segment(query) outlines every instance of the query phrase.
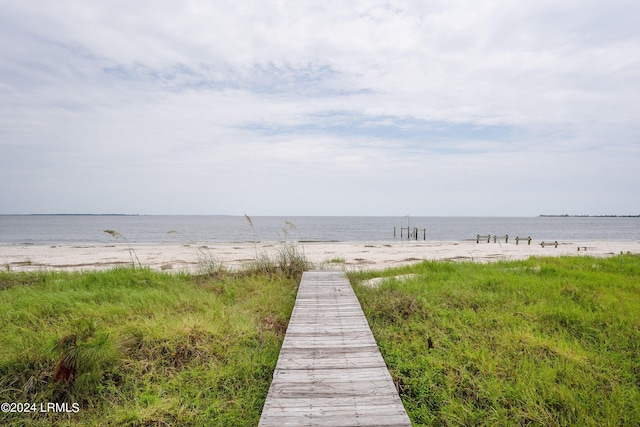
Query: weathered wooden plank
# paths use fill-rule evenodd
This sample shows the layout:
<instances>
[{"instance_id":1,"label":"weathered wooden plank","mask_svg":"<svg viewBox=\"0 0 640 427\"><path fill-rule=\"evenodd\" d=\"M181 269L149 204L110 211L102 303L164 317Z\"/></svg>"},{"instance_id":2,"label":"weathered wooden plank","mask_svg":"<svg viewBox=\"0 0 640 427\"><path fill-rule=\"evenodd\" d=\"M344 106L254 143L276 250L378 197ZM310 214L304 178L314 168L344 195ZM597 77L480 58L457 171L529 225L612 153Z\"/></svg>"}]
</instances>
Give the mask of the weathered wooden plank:
<instances>
[{"instance_id":1,"label":"weathered wooden plank","mask_svg":"<svg viewBox=\"0 0 640 427\"><path fill-rule=\"evenodd\" d=\"M287 399L287 411L291 413L300 415L309 411L310 407L314 411L321 412L325 414L338 414L347 415L351 412L358 412L364 415L396 415L404 411L403 405L394 405L390 408L383 397L364 401L360 398L352 399L341 397L339 398L317 398L316 401L321 402L318 406L314 403L311 407L308 400L292 399ZM284 414L279 415L284 417Z\"/></svg>"},{"instance_id":2,"label":"weathered wooden plank","mask_svg":"<svg viewBox=\"0 0 640 427\"><path fill-rule=\"evenodd\" d=\"M405 427L411 424L401 423L398 422L399 415L384 415L376 414L372 415L358 414L347 419L344 415L326 415L320 411L301 416L296 415L292 417L282 416L278 416L270 417L270 425L282 427L295 427L299 426L318 427L335 427L356 426L379 427Z\"/></svg>"},{"instance_id":3,"label":"weathered wooden plank","mask_svg":"<svg viewBox=\"0 0 640 427\"><path fill-rule=\"evenodd\" d=\"M410 422L357 299L344 273L333 271L317 271L304 273L267 399L264 406L259 426L411 426Z\"/></svg>"}]
</instances>

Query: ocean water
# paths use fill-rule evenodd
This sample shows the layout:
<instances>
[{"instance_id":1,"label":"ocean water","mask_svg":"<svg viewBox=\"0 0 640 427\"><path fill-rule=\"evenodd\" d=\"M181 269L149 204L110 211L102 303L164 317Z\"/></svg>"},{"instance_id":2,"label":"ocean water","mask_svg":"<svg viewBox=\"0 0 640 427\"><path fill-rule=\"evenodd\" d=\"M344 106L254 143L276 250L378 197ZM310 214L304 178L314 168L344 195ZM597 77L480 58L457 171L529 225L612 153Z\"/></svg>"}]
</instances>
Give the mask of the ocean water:
<instances>
[{"instance_id":1,"label":"ocean water","mask_svg":"<svg viewBox=\"0 0 640 427\"><path fill-rule=\"evenodd\" d=\"M534 240L587 241L608 240L633 241L640 240L640 217L405 217L285 217L259 216L251 217L253 227L244 216L130 216L108 215L0 215L0 244L80 244L113 243L118 240L103 231L108 229L116 231L133 243L185 243L275 241L289 240L294 241L385 242L400 241L400 227L418 227L420 241L425 229L427 241L460 241L474 239L477 234L503 235L508 234L511 238L531 236Z\"/></svg>"}]
</instances>

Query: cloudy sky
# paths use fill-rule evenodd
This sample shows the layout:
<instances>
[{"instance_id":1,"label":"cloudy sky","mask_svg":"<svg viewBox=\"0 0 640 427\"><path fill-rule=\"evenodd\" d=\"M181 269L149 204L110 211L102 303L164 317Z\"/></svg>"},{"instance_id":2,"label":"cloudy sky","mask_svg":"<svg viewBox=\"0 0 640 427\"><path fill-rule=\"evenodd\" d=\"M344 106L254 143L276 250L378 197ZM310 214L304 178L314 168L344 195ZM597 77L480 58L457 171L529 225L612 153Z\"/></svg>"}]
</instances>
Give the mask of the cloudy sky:
<instances>
[{"instance_id":1,"label":"cloudy sky","mask_svg":"<svg viewBox=\"0 0 640 427\"><path fill-rule=\"evenodd\" d=\"M0 0L0 213L83 213L316 215L534 216L540 214L640 214L640 2L635 0L405 1L140 1Z\"/></svg>"}]
</instances>

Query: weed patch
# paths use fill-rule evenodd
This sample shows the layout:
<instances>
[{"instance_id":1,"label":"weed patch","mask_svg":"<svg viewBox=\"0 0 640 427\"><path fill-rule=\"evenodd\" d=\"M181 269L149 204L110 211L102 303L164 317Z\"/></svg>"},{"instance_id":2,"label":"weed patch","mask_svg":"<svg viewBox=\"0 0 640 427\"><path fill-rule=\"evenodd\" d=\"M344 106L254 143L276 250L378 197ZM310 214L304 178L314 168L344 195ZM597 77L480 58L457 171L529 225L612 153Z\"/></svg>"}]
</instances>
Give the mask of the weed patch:
<instances>
[{"instance_id":1,"label":"weed patch","mask_svg":"<svg viewBox=\"0 0 640 427\"><path fill-rule=\"evenodd\" d=\"M295 298L300 277L288 278L286 274L263 275L243 272L208 271L204 274L169 274L141 268L120 268L108 271L84 273L1 273L0 310L5 328L0 339L0 401L80 404L78 413L0 413L1 425L114 425L257 425Z\"/></svg>"},{"instance_id":2,"label":"weed patch","mask_svg":"<svg viewBox=\"0 0 640 427\"><path fill-rule=\"evenodd\" d=\"M409 415L414 425L542 425L559 426L640 425L640 343L640 305L636 302L640 289L640 256L621 255L604 259L581 257L533 258L529 260L489 264L430 262L392 271L349 273L350 278ZM415 278L405 282L387 282L378 289L357 284L376 275L415 274Z\"/></svg>"},{"instance_id":3,"label":"weed patch","mask_svg":"<svg viewBox=\"0 0 640 427\"><path fill-rule=\"evenodd\" d=\"M375 323L386 324L398 324L406 321L411 318L418 320L424 319L428 316L428 312L425 306L418 297L397 290L389 287L384 287L379 292L370 294L371 298L363 297L362 305L365 307L371 321Z\"/></svg>"}]
</instances>

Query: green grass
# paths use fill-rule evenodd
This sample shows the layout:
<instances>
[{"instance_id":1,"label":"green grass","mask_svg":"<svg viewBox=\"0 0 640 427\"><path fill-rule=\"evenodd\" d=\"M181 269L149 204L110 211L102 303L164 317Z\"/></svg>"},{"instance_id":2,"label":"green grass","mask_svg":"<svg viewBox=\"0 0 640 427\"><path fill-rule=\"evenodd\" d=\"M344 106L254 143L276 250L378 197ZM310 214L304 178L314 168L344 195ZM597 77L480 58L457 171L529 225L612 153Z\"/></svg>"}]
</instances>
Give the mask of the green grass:
<instances>
[{"instance_id":1,"label":"green grass","mask_svg":"<svg viewBox=\"0 0 640 427\"><path fill-rule=\"evenodd\" d=\"M230 426L257 425L295 298L301 271L309 267L296 249L286 246L274 260L259 255L246 271L230 272L216 264L204 274L168 274L137 268L81 273L44 272L32 273L0 272L0 402L63 402L79 404L79 413L0 414L0 425L124 426L209 425ZM583 257L545 258L487 264L432 262L381 272L349 273L352 282L410 417L414 425L449 425L640 426L640 256L623 255L604 259ZM379 276L393 276L411 273L417 275L402 282L392 279L375 289L356 284L361 280Z\"/></svg>"},{"instance_id":2,"label":"green grass","mask_svg":"<svg viewBox=\"0 0 640 427\"><path fill-rule=\"evenodd\" d=\"M415 266L378 273L371 272L351 273L350 277L405 406L414 425L473 426L481 425L592 426L640 426L640 256L622 255L605 259L585 257L535 258L525 261L484 264L443 262L424 262ZM361 280L379 276L391 276L407 273L417 274L414 278L401 282L391 279L376 289L356 284Z\"/></svg>"},{"instance_id":3,"label":"green grass","mask_svg":"<svg viewBox=\"0 0 640 427\"><path fill-rule=\"evenodd\" d=\"M0 317L3 331L0 337L0 402L67 402L81 405L78 413L0 414L0 425L70 425L156 426L173 425L257 425L295 298L299 277L276 268L284 261L264 262L269 272L248 271L237 273L220 271L207 275L170 274L130 268L88 273L0 273Z\"/></svg>"}]
</instances>

